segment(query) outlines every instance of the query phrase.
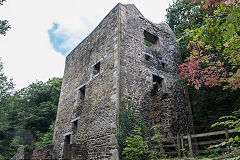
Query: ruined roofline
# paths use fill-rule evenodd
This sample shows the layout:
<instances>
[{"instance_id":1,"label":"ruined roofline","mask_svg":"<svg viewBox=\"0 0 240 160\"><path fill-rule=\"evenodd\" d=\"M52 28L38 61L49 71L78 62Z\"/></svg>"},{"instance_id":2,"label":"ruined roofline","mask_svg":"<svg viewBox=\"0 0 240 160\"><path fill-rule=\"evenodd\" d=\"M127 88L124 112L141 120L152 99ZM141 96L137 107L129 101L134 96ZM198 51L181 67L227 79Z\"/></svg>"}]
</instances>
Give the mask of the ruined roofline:
<instances>
[{"instance_id":1,"label":"ruined roofline","mask_svg":"<svg viewBox=\"0 0 240 160\"><path fill-rule=\"evenodd\" d=\"M173 35L174 40L177 40L178 39L175 34L170 27L166 22L155 23L151 21L143 16L144 17L139 17L142 19L146 21L154 26L155 26L159 29L163 28L166 32L167 30L169 34L172 35Z\"/></svg>"},{"instance_id":2,"label":"ruined roofline","mask_svg":"<svg viewBox=\"0 0 240 160\"><path fill-rule=\"evenodd\" d=\"M102 19L102 20L93 30L90 34L86 35L88 36L86 37L72 50L70 52L66 57L67 60L67 57L71 55L75 50L76 49L90 37L98 28L104 21L111 13L112 11L113 13L113 10L117 9L115 8L119 8L119 6L123 4L119 3Z\"/></svg>"},{"instance_id":3,"label":"ruined roofline","mask_svg":"<svg viewBox=\"0 0 240 160\"><path fill-rule=\"evenodd\" d=\"M147 21L153 25L158 27L159 28L165 28L165 30L168 30L171 36L172 34L173 36L175 41L176 39L177 41L177 38L175 34L170 27L166 22L163 22L155 23L148 19L143 16L143 15L139 10L134 4L123 4L119 3L123 6L126 7L133 6L135 10L136 9L140 15L139 17Z\"/></svg>"},{"instance_id":4,"label":"ruined roofline","mask_svg":"<svg viewBox=\"0 0 240 160\"><path fill-rule=\"evenodd\" d=\"M164 25L165 25L165 26L170 32L174 37L174 40L178 40L178 38L170 27L166 22L159 22L161 23L156 24L157 26Z\"/></svg>"},{"instance_id":5,"label":"ruined roofline","mask_svg":"<svg viewBox=\"0 0 240 160\"><path fill-rule=\"evenodd\" d=\"M119 8L122 6L126 7L129 6L133 6L139 13L142 17L143 18L145 18L137 8L134 4L123 4L119 2L104 18L102 20L93 30L90 34L86 35L88 36L84 38L75 48L70 51L66 57L67 60L67 57L71 55L75 50L77 48L89 38L98 28L111 13L112 11L113 13L113 10L117 9L119 12Z\"/></svg>"},{"instance_id":6,"label":"ruined roofline","mask_svg":"<svg viewBox=\"0 0 240 160\"><path fill-rule=\"evenodd\" d=\"M147 21L153 25L159 28L165 28L165 30L167 29L171 36L172 34L174 38L174 40L177 40L177 38L175 34L171 29L168 24L164 22L156 23L153 22L144 17L142 13L139 10L134 4L127 4L129 3L123 4L119 2L103 19L102 20L93 30L90 34L86 35L88 36L86 37L73 49L72 49L66 57L66 59L72 54L73 54L75 50L91 36L98 28L111 13L116 9L118 10L118 13L121 6L126 7L132 7L137 10L138 14L139 12L139 17ZM166 27L163 27L164 26Z\"/></svg>"}]
</instances>

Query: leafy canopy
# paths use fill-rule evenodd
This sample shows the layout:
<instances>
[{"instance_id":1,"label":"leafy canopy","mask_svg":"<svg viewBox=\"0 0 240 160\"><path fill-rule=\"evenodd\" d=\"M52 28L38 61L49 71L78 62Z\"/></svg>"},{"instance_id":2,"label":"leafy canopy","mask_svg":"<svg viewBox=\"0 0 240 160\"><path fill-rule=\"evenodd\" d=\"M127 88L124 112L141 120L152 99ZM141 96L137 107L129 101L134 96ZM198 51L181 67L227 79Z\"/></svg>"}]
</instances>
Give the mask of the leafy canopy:
<instances>
[{"instance_id":1,"label":"leafy canopy","mask_svg":"<svg viewBox=\"0 0 240 160\"><path fill-rule=\"evenodd\" d=\"M187 58L182 65L179 66L181 73L179 74L181 78L186 80L189 85L193 85L197 89L204 85L211 87L223 85L225 89L230 88L234 90L240 88L240 31L240 8L238 2L228 1L224 1L224 5L222 1L214 4L214 10L212 14L207 14L204 19L204 23L199 27L193 30L187 29L185 31L187 37L188 35L191 39L187 47L190 51L190 57ZM209 3L209 0L202 6L207 9L206 5L211 7L214 3Z\"/></svg>"},{"instance_id":2,"label":"leafy canopy","mask_svg":"<svg viewBox=\"0 0 240 160\"><path fill-rule=\"evenodd\" d=\"M8 21L6 20L0 20L0 35L4 35L5 36L6 35L6 31L8 31L11 27ZM0 6L4 4L2 3L7 0L0 0Z\"/></svg>"},{"instance_id":3,"label":"leafy canopy","mask_svg":"<svg viewBox=\"0 0 240 160\"><path fill-rule=\"evenodd\" d=\"M44 145L52 143L53 127L56 116L57 108L61 86L62 78L53 78L44 83L40 81L35 83L30 84L29 86L18 91L14 91L14 86L12 80L6 77L3 72L3 66L0 60L0 125L0 156L4 157L4 159L10 159L15 153L17 149L18 145L24 145L29 149L35 145L37 149L38 148Z\"/></svg>"},{"instance_id":4,"label":"leafy canopy","mask_svg":"<svg viewBox=\"0 0 240 160\"><path fill-rule=\"evenodd\" d=\"M210 87L202 84L198 91L192 86L189 87L189 93L192 110L193 114L194 124L194 130L197 132L206 132L214 129L215 128L210 128L211 124L215 123L219 117L230 114L234 110L239 106L240 98L240 90L222 89L225 82L220 86ZM167 23L175 33L179 40L180 51L183 57L183 60L190 56L190 51L187 47L189 43L189 41L193 41L194 36L186 35L185 31L187 28L189 32L192 33L191 31L204 25L205 25L204 19L207 15L211 17L216 9L216 6L212 6L207 9L202 9L202 7L205 3L204 1L191 3L193 2L191 1L176 0L167 10ZM188 69L191 72L196 72L196 71ZM203 63L200 66L204 68ZM198 41L194 42L197 44Z\"/></svg>"}]
</instances>

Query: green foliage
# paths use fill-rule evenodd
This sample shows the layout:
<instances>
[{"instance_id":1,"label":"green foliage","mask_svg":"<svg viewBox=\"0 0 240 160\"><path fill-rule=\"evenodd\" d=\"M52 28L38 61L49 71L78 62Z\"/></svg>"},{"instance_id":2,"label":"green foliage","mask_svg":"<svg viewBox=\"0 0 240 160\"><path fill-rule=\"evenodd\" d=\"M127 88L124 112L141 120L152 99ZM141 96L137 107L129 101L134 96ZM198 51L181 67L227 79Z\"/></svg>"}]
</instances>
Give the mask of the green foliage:
<instances>
[{"instance_id":1,"label":"green foliage","mask_svg":"<svg viewBox=\"0 0 240 160\"><path fill-rule=\"evenodd\" d=\"M10 122L6 120L9 116L8 109L8 105L10 102L11 97L13 93L14 84L13 84L12 80L7 78L4 74L3 69L3 64L0 58L0 149L1 153L0 153L3 157L7 157L4 155L11 154L11 150L9 148L9 144L11 140L11 134L7 134L12 132L11 128L13 127L11 126L15 124L14 120Z\"/></svg>"},{"instance_id":2,"label":"green foliage","mask_svg":"<svg viewBox=\"0 0 240 160\"><path fill-rule=\"evenodd\" d=\"M37 132L37 137L39 137L38 141L36 143L35 141L34 147L35 145L35 149L39 149L44 146L52 144L53 135L54 131L54 123L52 123L49 128L50 131L45 133Z\"/></svg>"},{"instance_id":3,"label":"green foliage","mask_svg":"<svg viewBox=\"0 0 240 160\"><path fill-rule=\"evenodd\" d=\"M150 158L150 153L151 153L147 143L147 141L145 141L142 135L141 128L137 128L133 129L131 135L126 138L125 143L126 147L124 148L122 153L123 155L123 160L149 160Z\"/></svg>"},{"instance_id":4,"label":"green foliage","mask_svg":"<svg viewBox=\"0 0 240 160\"><path fill-rule=\"evenodd\" d=\"M166 157L166 156L163 149L163 142L167 142L167 139L162 135L161 130L162 129L160 125L156 125L151 128L152 129L154 134L151 138L151 141L156 145L151 146L154 148L151 148L151 157L156 159L158 158L162 158Z\"/></svg>"},{"instance_id":5,"label":"green foliage","mask_svg":"<svg viewBox=\"0 0 240 160\"><path fill-rule=\"evenodd\" d=\"M142 118L135 116L132 111L130 106L129 104L127 108L125 104L123 104L121 108L121 110L118 116L118 130L117 137L119 148L119 154L121 158L122 156L122 152L125 146L125 142L126 138L130 136L135 128L140 128L141 130L141 136L144 137L144 123L142 119Z\"/></svg>"},{"instance_id":6,"label":"green foliage","mask_svg":"<svg viewBox=\"0 0 240 160\"><path fill-rule=\"evenodd\" d=\"M118 130L117 137L119 148L119 154L121 159L128 160L139 160L137 159L145 160L156 159L159 157L164 157L163 153L158 149L162 147L161 146L162 142L166 141L166 140L162 135L160 131L161 129L160 125L157 125L153 127L152 128L154 135L151 139L151 141L145 139L147 139L146 137L144 128L145 128L144 122L142 118L134 115L132 111L133 107L129 104L126 106L124 103L121 108L121 110L118 116ZM150 141L155 143L156 141L157 146L153 146Z\"/></svg>"},{"instance_id":7,"label":"green foliage","mask_svg":"<svg viewBox=\"0 0 240 160\"><path fill-rule=\"evenodd\" d=\"M6 35L6 31L8 31L11 27L8 21L6 20L0 20L0 35L4 35L5 36ZM4 4L2 3L7 0L0 0L0 6Z\"/></svg>"},{"instance_id":8,"label":"green foliage","mask_svg":"<svg viewBox=\"0 0 240 160\"><path fill-rule=\"evenodd\" d=\"M144 160L157 160L166 157L166 155L164 153L163 146L163 142L167 142L167 139L163 137L163 135L161 133L161 127L160 125L156 125L151 128L152 129L154 134L151 138L147 140L142 131L142 128L138 127L135 127L131 132L129 136L127 137L126 138L124 142L124 146L122 154L122 159L125 160L139 160L137 159Z\"/></svg>"},{"instance_id":9,"label":"green foliage","mask_svg":"<svg viewBox=\"0 0 240 160\"><path fill-rule=\"evenodd\" d=\"M12 109L16 107L18 108L17 115L18 121L21 122L21 127L28 131L32 133L34 142L36 139L36 135L37 131L42 132L40 133L45 133L49 131L49 127L53 121L55 121L60 90L61 84L61 79L59 78L54 78L52 79L51 79L45 83L41 82L37 82L32 84L27 87L22 89L14 94L13 101L9 106L13 108Z\"/></svg>"},{"instance_id":10,"label":"green foliage","mask_svg":"<svg viewBox=\"0 0 240 160\"><path fill-rule=\"evenodd\" d=\"M161 127L158 123L158 125L156 125L151 128L153 130L154 136L150 139L154 141L155 141L159 143L166 142L166 138L164 138L164 137L161 133Z\"/></svg>"},{"instance_id":11,"label":"green foliage","mask_svg":"<svg viewBox=\"0 0 240 160\"><path fill-rule=\"evenodd\" d=\"M174 1L166 10L167 12L166 17L166 21L169 26L173 31L178 38L182 38L180 42L179 40L180 48L180 52L182 55L184 60L188 55L189 57L189 52L187 48L188 42L190 38L185 36L183 39L183 37L185 34L184 30L189 29L194 29L198 27L203 23L203 19L207 13L206 11L201 9L202 4L196 3L192 3L188 1L178 0Z\"/></svg>"},{"instance_id":12,"label":"green foliage","mask_svg":"<svg viewBox=\"0 0 240 160\"><path fill-rule=\"evenodd\" d=\"M53 78L49 80L45 83L41 82L37 82L32 84L27 87L15 92L13 82L4 75L3 70L3 66L0 60L0 125L0 154L6 159L10 159L15 153L19 144L24 145L28 149L33 143L37 142L36 145L38 147L42 145L51 143L53 128L53 124L55 120L56 116L58 101L62 82L61 78Z\"/></svg>"},{"instance_id":13,"label":"green foliage","mask_svg":"<svg viewBox=\"0 0 240 160\"><path fill-rule=\"evenodd\" d=\"M12 79L8 79L7 76L4 75L3 68L3 64L1 60L1 57L0 60L0 104L3 104L6 97L10 95L12 92L13 94L14 83L13 85Z\"/></svg>"},{"instance_id":14,"label":"green foliage","mask_svg":"<svg viewBox=\"0 0 240 160\"><path fill-rule=\"evenodd\" d=\"M212 87L218 85L224 86L224 89L229 88L236 90L240 87L240 58L239 54L240 50L240 39L239 35L240 25L240 9L238 4L234 3L234 4L223 6L218 5L213 8L213 12L208 12L205 17L204 22L200 27L190 30L185 30L186 36L190 37L191 41L189 43L188 47L191 51L191 56L187 59L186 59L184 64L191 64L195 63L200 65L191 69L192 75L185 71L190 71L186 65L185 69L181 68L181 72L186 78L190 76L193 77L189 79L188 84L203 84ZM210 68L211 72L207 72ZM200 44L197 46L194 44Z\"/></svg>"},{"instance_id":15,"label":"green foliage","mask_svg":"<svg viewBox=\"0 0 240 160\"><path fill-rule=\"evenodd\" d=\"M6 31L8 31L11 27L8 21L6 20L0 20L0 35L4 35L5 36L6 35Z\"/></svg>"},{"instance_id":16,"label":"green foliage","mask_svg":"<svg viewBox=\"0 0 240 160\"><path fill-rule=\"evenodd\" d=\"M224 127L233 128L238 132L240 132L240 109L239 109L236 111L232 112L232 115L228 116L224 116L219 118L220 122L217 122L212 125L212 127L220 127L218 126ZM240 140L238 135L234 137L232 137L227 141L229 142L226 142L224 141L219 144L213 145L210 146L209 149L215 148L219 148L227 145L227 143L229 143L231 147L232 150L236 148L234 147L239 147L240 143Z\"/></svg>"},{"instance_id":17,"label":"green foliage","mask_svg":"<svg viewBox=\"0 0 240 160\"><path fill-rule=\"evenodd\" d=\"M233 114L229 116L224 116L219 118L219 120L222 120L219 122L217 122L211 126L213 127L222 126L230 128L234 128L236 131L240 132L240 109L231 113Z\"/></svg>"},{"instance_id":18,"label":"green foliage","mask_svg":"<svg viewBox=\"0 0 240 160\"><path fill-rule=\"evenodd\" d=\"M24 138L23 138L19 136L15 136L12 140L9 146L11 155L13 156L17 150L19 146L19 145L23 145L25 142L24 143Z\"/></svg>"},{"instance_id":19,"label":"green foliage","mask_svg":"<svg viewBox=\"0 0 240 160\"><path fill-rule=\"evenodd\" d=\"M197 90L190 86L189 91L190 99L194 120L195 132L206 132L215 129L210 127L212 124L217 122L219 117L230 114L239 104L240 102L240 90L234 91L229 89L227 90L223 90L222 87L213 87L215 88L202 87L198 90Z\"/></svg>"},{"instance_id":20,"label":"green foliage","mask_svg":"<svg viewBox=\"0 0 240 160\"><path fill-rule=\"evenodd\" d=\"M173 2L173 4L169 6L166 10L167 11L166 18L167 18L166 21L167 23L176 35L177 37L181 37L185 34L184 32L186 28L191 29L199 27L202 23L206 13L205 11L201 9L201 4L197 3L193 3L188 1L178 0L177 0Z\"/></svg>"},{"instance_id":21,"label":"green foliage","mask_svg":"<svg viewBox=\"0 0 240 160\"><path fill-rule=\"evenodd\" d=\"M240 160L240 156L236 156L238 157L228 158L228 160Z\"/></svg>"},{"instance_id":22,"label":"green foliage","mask_svg":"<svg viewBox=\"0 0 240 160\"><path fill-rule=\"evenodd\" d=\"M200 90L196 90L190 86L189 90L190 100L192 108L195 130L197 132L203 132L211 130L210 126L217 121L218 118L227 114L229 114L239 105L240 101L240 91L238 90L235 91L231 90L225 90L221 87L217 87L211 88L203 86ZM192 0L186 1L180 0L176 0L167 10L167 22L170 27L175 33L177 37L182 38L179 42L180 46L180 51L184 60L190 53L186 47L191 39L191 34L193 34L193 30L201 27L201 26L206 24L206 27L212 26L216 28L214 24L207 26L206 22L204 22L204 18L208 15L208 18L213 18L212 16L216 7L210 8L206 10L201 9L203 3L192 3ZM213 37L208 39L214 43L216 43L211 40L215 38ZM220 16L219 20L222 18ZM209 30L210 34L212 32ZM235 14L238 12L234 12ZM224 17L224 15L221 16Z\"/></svg>"},{"instance_id":23,"label":"green foliage","mask_svg":"<svg viewBox=\"0 0 240 160\"><path fill-rule=\"evenodd\" d=\"M149 47L150 47L154 44L153 43L147 40L144 40L145 45Z\"/></svg>"}]
</instances>

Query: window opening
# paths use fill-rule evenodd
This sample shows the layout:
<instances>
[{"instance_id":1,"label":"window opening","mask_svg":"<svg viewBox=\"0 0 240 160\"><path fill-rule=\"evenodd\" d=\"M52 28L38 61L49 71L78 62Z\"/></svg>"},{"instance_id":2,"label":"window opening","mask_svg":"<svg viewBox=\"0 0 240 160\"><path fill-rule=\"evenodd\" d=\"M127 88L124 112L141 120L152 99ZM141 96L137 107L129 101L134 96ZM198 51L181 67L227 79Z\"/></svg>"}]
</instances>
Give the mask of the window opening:
<instances>
[{"instance_id":1,"label":"window opening","mask_svg":"<svg viewBox=\"0 0 240 160\"><path fill-rule=\"evenodd\" d=\"M100 62L99 62L93 66L93 74L95 75L99 73L100 73Z\"/></svg>"},{"instance_id":2,"label":"window opening","mask_svg":"<svg viewBox=\"0 0 240 160\"><path fill-rule=\"evenodd\" d=\"M71 122L73 123L73 127L72 125L74 131L78 130L77 129L78 124L78 120Z\"/></svg>"},{"instance_id":3,"label":"window opening","mask_svg":"<svg viewBox=\"0 0 240 160\"><path fill-rule=\"evenodd\" d=\"M65 144L70 144L70 140L71 134L70 135L66 135L64 141Z\"/></svg>"},{"instance_id":4,"label":"window opening","mask_svg":"<svg viewBox=\"0 0 240 160\"><path fill-rule=\"evenodd\" d=\"M163 78L159 77L155 75L153 75L153 94L155 94L161 90L162 86Z\"/></svg>"},{"instance_id":5,"label":"window opening","mask_svg":"<svg viewBox=\"0 0 240 160\"><path fill-rule=\"evenodd\" d=\"M70 142L71 134L67 135L66 135L64 139L63 155L63 159L68 159L69 152L70 146Z\"/></svg>"},{"instance_id":6,"label":"window opening","mask_svg":"<svg viewBox=\"0 0 240 160\"><path fill-rule=\"evenodd\" d=\"M146 54L145 55L145 60L148 61L150 60L151 56L150 56Z\"/></svg>"},{"instance_id":7,"label":"window opening","mask_svg":"<svg viewBox=\"0 0 240 160\"><path fill-rule=\"evenodd\" d=\"M144 41L146 45L146 46L151 47L152 45L157 43L158 37L144 30Z\"/></svg>"},{"instance_id":8,"label":"window opening","mask_svg":"<svg viewBox=\"0 0 240 160\"><path fill-rule=\"evenodd\" d=\"M86 89L85 85L79 89L77 95L78 93L77 98L77 102L83 102L85 97L85 87Z\"/></svg>"},{"instance_id":9,"label":"window opening","mask_svg":"<svg viewBox=\"0 0 240 160\"><path fill-rule=\"evenodd\" d=\"M162 63L162 68L165 68L166 67L166 63L162 62L161 65Z\"/></svg>"}]
</instances>

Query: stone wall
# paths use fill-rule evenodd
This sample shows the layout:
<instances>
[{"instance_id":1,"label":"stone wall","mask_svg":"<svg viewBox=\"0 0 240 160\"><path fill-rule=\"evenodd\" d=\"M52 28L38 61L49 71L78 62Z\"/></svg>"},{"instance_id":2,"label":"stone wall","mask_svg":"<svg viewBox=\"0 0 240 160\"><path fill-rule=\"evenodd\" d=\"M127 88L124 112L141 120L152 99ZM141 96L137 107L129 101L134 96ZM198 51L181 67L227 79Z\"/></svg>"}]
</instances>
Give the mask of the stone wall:
<instances>
[{"instance_id":1,"label":"stone wall","mask_svg":"<svg viewBox=\"0 0 240 160\"><path fill-rule=\"evenodd\" d=\"M53 145L49 145L47 146L42 147L38 150L33 150L31 157L31 160L41 160L52 159Z\"/></svg>"},{"instance_id":2,"label":"stone wall","mask_svg":"<svg viewBox=\"0 0 240 160\"><path fill-rule=\"evenodd\" d=\"M165 23L158 24L154 24L141 15L134 5L127 5L121 8L121 25L120 54L121 72L121 85L120 89L121 95L121 101L126 102L130 102L134 105L133 111L137 114L143 116L148 127L149 128L156 124L161 124L165 133L172 135L189 132L191 127L191 112L188 106L186 96L184 92L185 86L180 84L177 80L178 66L181 62L181 56L179 52L178 45L174 34ZM152 96L152 92L154 84L154 75L162 79L160 91ZM152 34L158 40L151 46L147 46L145 42L145 32Z\"/></svg>"},{"instance_id":3,"label":"stone wall","mask_svg":"<svg viewBox=\"0 0 240 160\"><path fill-rule=\"evenodd\" d=\"M63 159L67 159L82 160L87 160L88 156L87 150L85 145L81 144L69 144L71 145L67 145L66 148L65 153L63 157Z\"/></svg>"},{"instance_id":4,"label":"stone wall","mask_svg":"<svg viewBox=\"0 0 240 160\"><path fill-rule=\"evenodd\" d=\"M10 160L23 160L24 158L24 145L19 145L17 152Z\"/></svg>"},{"instance_id":5,"label":"stone wall","mask_svg":"<svg viewBox=\"0 0 240 160\"><path fill-rule=\"evenodd\" d=\"M164 132L171 135L188 132L191 128L190 113L185 94L185 87L177 82L177 66L181 63L181 59L175 37L173 33L166 24L154 24L143 17L134 5L126 5L118 4L102 21L89 36L85 39L67 56L55 127L54 134L54 158L59 159L69 155L70 151L69 146L77 144L84 144L86 147L88 159L108 159L117 160L118 156L116 135L117 131L117 116L121 102L132 103L134 113L143 117L148 128L148 132L150 136L149 128L154 125L160 123L163 127ZM148 39L154 43L151 47L145 45L144 39ZM79 156L77 151L75 156Z\"/></svg>"},{"instance_id":6,"label":"stone wall","mask_svg":"<svg viewBox=\"0 0 240 160\"><path fill-rule=\"evenodd\" d=\"M78 144L86 144L89 159L100 159L105 158L109 159L117 154L117 143L115 135L117 130L116 118L118 110L117 106L118 102L117 82L118 80L118 28L118 7L115 7L103 20L89 36L84 40L67 56L66 60L65 69L58 110L54 134L54 149L56 152L55 158L59 158L63 156L65 143ZM77 100L77 98L81 97L78 92L85 85L85 93L84 100ZM95 75L94 66L100 61L100 72ZM70 136L70 142L64 142L67 135Z\"/></svg>"}]
</instances>

